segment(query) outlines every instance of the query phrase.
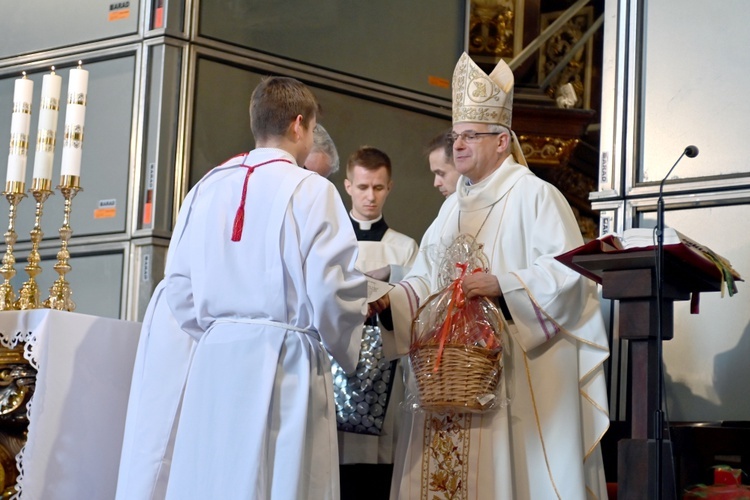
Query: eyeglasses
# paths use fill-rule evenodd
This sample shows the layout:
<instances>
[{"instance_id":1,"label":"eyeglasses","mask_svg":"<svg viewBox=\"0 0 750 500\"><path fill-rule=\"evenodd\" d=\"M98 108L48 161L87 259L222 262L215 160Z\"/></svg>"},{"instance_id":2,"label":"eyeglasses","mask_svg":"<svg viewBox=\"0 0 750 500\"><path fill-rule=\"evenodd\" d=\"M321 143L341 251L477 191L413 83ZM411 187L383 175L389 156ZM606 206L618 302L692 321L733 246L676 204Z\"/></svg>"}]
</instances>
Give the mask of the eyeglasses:
<instances>
[{"instance_id":1,"label":"eyeglasses","mask_svg":"<svg viewBox=\"0 0 750 500\"><path fill-rule=\"evenodd\" d=\"M469 143L474 143L479 142L482 136L493 135L499 135L505 132L484 132L466 131L459 134L452 132L448 136L451 143L452 143L461 138L464 142Z\"/></svg>"}]
</instances>

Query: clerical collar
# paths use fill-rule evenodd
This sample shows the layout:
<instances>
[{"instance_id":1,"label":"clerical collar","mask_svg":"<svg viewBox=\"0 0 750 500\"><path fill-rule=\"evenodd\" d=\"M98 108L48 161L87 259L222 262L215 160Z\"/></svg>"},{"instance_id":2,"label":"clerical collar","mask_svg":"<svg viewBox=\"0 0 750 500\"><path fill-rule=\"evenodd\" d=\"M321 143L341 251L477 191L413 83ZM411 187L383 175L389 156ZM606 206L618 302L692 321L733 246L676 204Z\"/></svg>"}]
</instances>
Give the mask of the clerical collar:
<instances>
[{"instance_id":1,"label":"clerical collar","mask_svg":"<svg viewBox=\"0 0 750 500\"><path fill-rule=\"evenodd\" d=\"M382 216L374 220L364 221L355 218L349 213L358 242L359 241L381 241L388 228L388 226Z\"/></svg>"}]
</instances>

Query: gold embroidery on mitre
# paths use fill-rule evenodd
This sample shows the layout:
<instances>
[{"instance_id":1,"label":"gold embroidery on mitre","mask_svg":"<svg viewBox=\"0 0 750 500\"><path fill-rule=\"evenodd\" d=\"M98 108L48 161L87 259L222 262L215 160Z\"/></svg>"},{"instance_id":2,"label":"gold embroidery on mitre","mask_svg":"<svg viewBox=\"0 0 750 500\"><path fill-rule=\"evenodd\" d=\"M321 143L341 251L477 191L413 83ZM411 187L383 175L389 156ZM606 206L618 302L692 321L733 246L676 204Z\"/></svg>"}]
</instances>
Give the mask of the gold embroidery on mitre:
<instances>
[{"instance_id":1,"label":"gold embroidery on mitre","mask_svg":"<svg viewBox=\"0 0 750 500\"><path fill-rule=\"evenodd\" d=\"M474 83L473 81L474 91L470 93L472 97L487 97L487 85L485 82L475 81Z\"/></svg>"},{"instance_id":2,"label":"gold embroidery on mitre","mask_svg":"<svg viewBox=\"0 0 750 500\"><path fill-rule=\"evenodd\" d=\"M455 67L453 77L453 123L474 122L502 125L511 129L514 78L512 71L504 61L500 61L489 76L476 65L467 54L463 53Z\"/></svg>"},{"instance_id":3,"label":"gold embroidery on mitre","mask_svg":"<svg viewBox=\"0 0 750 500\"><path fill-rule=\"evenodd\" d=\"M425 500L460 500L468 498L468 458L470 443L471 413L458 414L450 412L445 414L438 414L428 413L425 417L423 437L425 445L422 457L421 492L420 499Z\"/></svg>"}]
</instances>

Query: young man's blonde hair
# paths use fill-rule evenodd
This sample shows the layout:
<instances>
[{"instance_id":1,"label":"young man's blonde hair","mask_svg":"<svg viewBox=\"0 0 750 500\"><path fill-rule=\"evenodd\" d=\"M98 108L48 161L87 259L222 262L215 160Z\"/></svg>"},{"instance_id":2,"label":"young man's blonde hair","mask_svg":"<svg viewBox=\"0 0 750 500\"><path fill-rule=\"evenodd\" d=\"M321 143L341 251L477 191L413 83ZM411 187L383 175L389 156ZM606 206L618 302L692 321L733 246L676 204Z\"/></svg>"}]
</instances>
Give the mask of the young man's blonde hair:
<instances>
[{"instance_id":1,"label":"young man's blonde hair","mask_svg":"<svg viewBox=\"0 0 750 500\"><path fill-rule=\"evenodd\" d=\"M311 90L301 82L293 78L285 77L265 77L252 93L249 110L250 114L251 129L256 141L285 135L289 126L300 114L303 118L304 127L309 127L311 119L320 115L320 105Z\"/></svg>"}]
</instances>

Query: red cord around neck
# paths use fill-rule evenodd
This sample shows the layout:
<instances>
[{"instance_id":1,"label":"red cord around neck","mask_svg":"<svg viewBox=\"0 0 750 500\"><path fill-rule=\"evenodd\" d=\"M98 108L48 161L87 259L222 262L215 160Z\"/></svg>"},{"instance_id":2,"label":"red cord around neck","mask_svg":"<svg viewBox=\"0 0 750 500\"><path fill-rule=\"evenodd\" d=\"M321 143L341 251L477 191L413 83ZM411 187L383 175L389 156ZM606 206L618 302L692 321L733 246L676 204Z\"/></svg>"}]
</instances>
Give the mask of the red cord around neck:
<instances>
[{"instance_id":1,"label":"red cord around neck","mask_svg":"<svg viewBox=\"0 0 750 500\"><path fill-rule=\"evenodd\" d=\"M285 159L273 159L254 165L245 165L243 161L242 167L247 168L247 172L244 181L240 204L237 210L234 221L231 241L236 242L241 241L244 224L245 206L247 192L248 180L250 176L256 168L271 163L280 161L292 164L291 160Z\"/></svg>"}]
</instances>

